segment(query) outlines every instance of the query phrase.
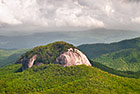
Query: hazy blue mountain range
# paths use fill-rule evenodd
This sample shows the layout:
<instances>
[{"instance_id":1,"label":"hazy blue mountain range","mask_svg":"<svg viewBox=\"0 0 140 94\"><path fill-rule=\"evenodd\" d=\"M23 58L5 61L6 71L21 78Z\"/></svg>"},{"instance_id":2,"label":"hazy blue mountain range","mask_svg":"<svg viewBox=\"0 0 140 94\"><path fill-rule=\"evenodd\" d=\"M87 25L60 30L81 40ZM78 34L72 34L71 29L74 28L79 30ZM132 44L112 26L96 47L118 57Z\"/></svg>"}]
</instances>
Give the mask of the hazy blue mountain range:
<instances>
[{"instance_id":1,"label":"hazy blue mountain range","mask_svg":"<svg viewBox=\"0 0 140 94\"><path fill-rule=\"evenodd\" d=\"M57 41L66 41L66 42L74 44L76 46L81 45L79 44L94 43L108 43L122 40L127 39L133 38L138 36L139 34L139 32L129 31L123 30L99 29L93 29L95 30L77 31L68 31L50 32L42 33L26 34L28 35L24 34L25 35L20 34L15 36L14 35L0 36L0 48L9 49L28 48L32 48L36 46L43 45L45 45L52 42Z\"/></svg>"}]
</instances>

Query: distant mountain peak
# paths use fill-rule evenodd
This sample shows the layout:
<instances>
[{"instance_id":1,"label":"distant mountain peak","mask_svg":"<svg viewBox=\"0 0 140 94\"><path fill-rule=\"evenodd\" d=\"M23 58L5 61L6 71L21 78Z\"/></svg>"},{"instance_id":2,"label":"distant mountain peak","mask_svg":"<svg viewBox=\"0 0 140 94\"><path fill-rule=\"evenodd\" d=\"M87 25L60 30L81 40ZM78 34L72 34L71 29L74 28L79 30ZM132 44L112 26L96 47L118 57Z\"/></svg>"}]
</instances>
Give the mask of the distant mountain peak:
<instances>
[{"instance_id":1,"label":"distant mountain peak","mask_svg":"<svg viewBox=\"0 0 140 94\"><path fill-rule=\"evenodd\" d=\"M33 66L34 65L51 64L51 63L55 64L59 64L64 67L76 65L79 65L84 64L88 66L92 66L91 65L89 61L85 55L74 46L65 42L61 41L57 41L59 42L56 42L43 46L36 47L26 53L22 55L20 59L16 61L18 62L15 63L22 63L22 69L24 70Z\"/></svg>"}]
</instances>

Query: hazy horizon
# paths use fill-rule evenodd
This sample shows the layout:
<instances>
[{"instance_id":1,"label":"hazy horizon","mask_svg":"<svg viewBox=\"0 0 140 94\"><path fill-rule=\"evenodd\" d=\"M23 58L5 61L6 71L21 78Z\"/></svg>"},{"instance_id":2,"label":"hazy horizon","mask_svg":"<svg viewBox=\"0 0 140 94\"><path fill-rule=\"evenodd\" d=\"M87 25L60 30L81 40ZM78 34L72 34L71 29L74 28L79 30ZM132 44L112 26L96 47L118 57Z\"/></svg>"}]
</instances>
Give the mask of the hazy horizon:
<instances>
[{"instance_id":1,"label":"hazy horizon","mask_svg":"<svg viewBox=\"0 0 140 94\"><path fill-rule=\"evenodd\" d=\"M15 48L21 48L21 46L26 47L32 47L38 45L45 44L54 41L66 41L77 45L89 43L105 43L116 42L121 40L139 37L140 33L140 6L140 1L138 0L97 0L60 0L6 0L0 0L0 48L8 47Z\"/></svg>"},{"instance_id":2,"label":"hazy horizon","mask_svg":"<svg viewBox=\"0 0 140 94\"><path fill-rule=\"evenodd\" d=\"M41 45L48 45L46 44L51 43L57 41L64 41L72 44L76 46L78 46L83 44L87 44L104 43L108 43L117 42L122 40L136 38L136 37L140 37L140 33L139 32L131 31L120 30L106 29L93 29L95 30L81 31L69 31L49 32L42 32L31 34L24 35L8 36L0 36L0 48L11 49L26 48L30 48ZM111 33L112 32L114 33Z\"/></svg>"}]
</instances>

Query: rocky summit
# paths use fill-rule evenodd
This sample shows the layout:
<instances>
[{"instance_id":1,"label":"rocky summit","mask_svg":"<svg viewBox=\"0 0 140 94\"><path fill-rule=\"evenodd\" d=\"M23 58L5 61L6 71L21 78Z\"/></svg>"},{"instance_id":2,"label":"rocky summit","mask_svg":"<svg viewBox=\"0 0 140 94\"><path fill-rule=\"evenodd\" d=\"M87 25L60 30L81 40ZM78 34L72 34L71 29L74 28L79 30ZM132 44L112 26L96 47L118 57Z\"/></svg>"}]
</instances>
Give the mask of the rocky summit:
<instances>
[{"instance_id":1,"label":"rocky summit","mask_svg":"<svg viewBox=\"0 0 140 94\"><path fill-rule=\"evenodd\" d=\"M43 64L59 64L64 67L67 67L76 65L80 65L84 64L88 66L92 66L91 65L88 59L87 58L82 52L72 45L65 42L59 41L60 42L56 42L46 45L47 46L42 46L36 47L22 55L17 61L16 63L19 64L17 63L22 63L22 70L24 70L28 68L30 68L35 65L38 66L42 65Z\"/></svg>"},{"instance_id":2,"label":"rocky summit","mask_svg":"<svg viewBox=\"0 0 140 94\"><path fill-rule=\"evenodd\" d=\"M68 66L79 65L84 64L90 66L91 66L90 62L89 61L85 55L80 51L78 49L74 49L70 48L70 50L69 48L67 52L65 52L58 57L56 59L56 63L58 63L65 67Z\"/></svg>"}]
</instances>

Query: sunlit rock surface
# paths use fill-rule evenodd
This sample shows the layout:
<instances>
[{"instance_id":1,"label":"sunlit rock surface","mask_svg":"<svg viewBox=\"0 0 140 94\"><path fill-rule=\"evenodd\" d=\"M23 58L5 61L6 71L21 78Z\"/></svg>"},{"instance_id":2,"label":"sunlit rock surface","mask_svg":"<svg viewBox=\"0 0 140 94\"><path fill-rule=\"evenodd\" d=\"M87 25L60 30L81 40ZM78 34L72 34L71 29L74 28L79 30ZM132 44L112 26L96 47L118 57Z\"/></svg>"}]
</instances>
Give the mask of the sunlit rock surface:
<instances>
[{"instance_id":1,"label":"sunlit rock surface","mask_svg":"<svg viewBox=\"0 0 140 94\"><path fill-rule=\"evenodd\" d=\"M83 65L91 66L91 65L88 59L87 58L82 52L75 48L69 48L67 51L61 54L55 59L53 63L55 64L59 64L64 67L67 67L76 65L80 65L85 64ZM26 56L22 58L19 62L23 63L22 64L22 70L24 70L28 68L30 68L34 65L39 66L43 64L45 64L45 62L38 62L36 61L38 56L36 53L35 55L34 55L30 58L28 59Z\"/></svg>"},{"instance_id":2,"label":"sunlit rock surface","mask_svg":"<svg viewBox=\"0 0 140 94\"><path fill-rule=\"evenodd\" d=\"M22 64L22 70L24 70L33 66L34 65L34 61L35 61L37 57L36 53L33 57L32 55L32 58L28 59L29 58L25 57L18 62L21 62Z\"/></svg>"},{"instance_id":3,"label":"sunlit rock surface","mask_svg":"<svg viewBox=\"0 0 140 94\"><path fill-rule=\"evenodd\" d=\"M84 64L88 66L92 66L91 65L89 61L85 55L80 51L78 49L74 49L70 48L69 50L68 48L68 51L62 54L57 58L56 59L56 63L61 65L65 67L67 66L80 65Z\"/></svg>"}]
</instances>

